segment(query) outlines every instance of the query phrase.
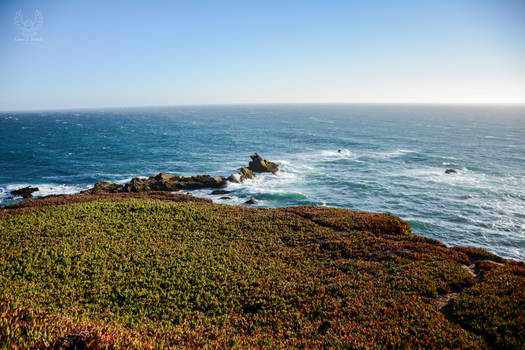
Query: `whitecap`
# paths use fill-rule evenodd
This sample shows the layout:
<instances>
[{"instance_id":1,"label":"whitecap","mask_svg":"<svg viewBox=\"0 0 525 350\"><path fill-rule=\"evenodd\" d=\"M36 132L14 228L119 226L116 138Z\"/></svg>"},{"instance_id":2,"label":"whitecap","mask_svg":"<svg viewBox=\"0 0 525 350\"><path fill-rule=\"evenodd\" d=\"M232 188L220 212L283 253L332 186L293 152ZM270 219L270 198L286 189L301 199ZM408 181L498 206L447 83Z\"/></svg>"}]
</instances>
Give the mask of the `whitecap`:
<instances>
[{"instance_id":1,"label":"whitecap","mask_svg":"<svg viewBox=\"0 0 525 350\"><path fill-rule=\"evenodd\" d=\"M33 187L37 187L39 190L33 193L34 198L44 197L50 195L66 195L79 193L79 192L88 188L84 186L75 185L57 184L26 184L12 184L5 186L0 187L0 202L3 203L11 200L10 197L14 197L11 199L20 199L21 197L14 196L11 192L17 189L30 186Z\"/></svg>"}]
</instances>

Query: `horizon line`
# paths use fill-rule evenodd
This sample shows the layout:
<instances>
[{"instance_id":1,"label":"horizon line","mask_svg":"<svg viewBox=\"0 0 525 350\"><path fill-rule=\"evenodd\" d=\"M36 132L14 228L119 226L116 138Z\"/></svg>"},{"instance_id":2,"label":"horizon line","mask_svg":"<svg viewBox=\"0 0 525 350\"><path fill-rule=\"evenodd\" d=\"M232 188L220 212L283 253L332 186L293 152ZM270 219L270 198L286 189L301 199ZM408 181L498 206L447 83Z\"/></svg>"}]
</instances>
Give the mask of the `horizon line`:
<instances>
[{"instance_id":1,"label":"horizon line","mask_svg":"<svg viewBox=\"0 0 525 350\"><path fill-rule=\"evenodd\" d=\"M225 106L261 106L284 105L357 105L390 105L421 106L425 105L430 106L517 106L525 106L525 102L266 102L252 103L248 102L246 103L192 103L145 105L115 106L80 107L33 108L23 109L0 109L0 113L25 112L44 112L67 111L89 110L112 109L130 109L153 108L186 107L202 107Z\"/></svg>"}]
</instances>

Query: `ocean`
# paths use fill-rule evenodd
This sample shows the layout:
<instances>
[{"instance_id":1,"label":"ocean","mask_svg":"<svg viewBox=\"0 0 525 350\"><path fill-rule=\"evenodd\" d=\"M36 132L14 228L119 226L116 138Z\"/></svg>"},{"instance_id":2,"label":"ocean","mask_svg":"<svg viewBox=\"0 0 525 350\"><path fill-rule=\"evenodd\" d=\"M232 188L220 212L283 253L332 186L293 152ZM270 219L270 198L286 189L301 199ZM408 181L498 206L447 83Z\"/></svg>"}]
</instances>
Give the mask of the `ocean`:
<instances>
[{"instance_id":1,"label":"ocean","mask_svg":"<svg viewBox=\"0 0 525 350\"><path fill-rule=\"evenodd\" d=\"M256 152L282 166L279 174L260 174L253 180L229 185L231 201L210 195L210 189L190 191L197 196L213 198L215 202L239 205L252 198L257 201L256 207L275 207L309 205L331 206L365 211L390 212L407 220L416 234L437 239L450 246L461 245L480 247L504 257L525 260L525 106L365 105L234 105L230 106L198 106L29 112L0 112L0 205L18 202L9 192L19 187L31 185L40 189L34 196L77 193L99 181L126 182L133 177L146 177L163 171L180 175L212 174L225 176L248 164L250 155ZM444 174L447 168L457 169L457 174Z\"/></svg>"}]
</instances>

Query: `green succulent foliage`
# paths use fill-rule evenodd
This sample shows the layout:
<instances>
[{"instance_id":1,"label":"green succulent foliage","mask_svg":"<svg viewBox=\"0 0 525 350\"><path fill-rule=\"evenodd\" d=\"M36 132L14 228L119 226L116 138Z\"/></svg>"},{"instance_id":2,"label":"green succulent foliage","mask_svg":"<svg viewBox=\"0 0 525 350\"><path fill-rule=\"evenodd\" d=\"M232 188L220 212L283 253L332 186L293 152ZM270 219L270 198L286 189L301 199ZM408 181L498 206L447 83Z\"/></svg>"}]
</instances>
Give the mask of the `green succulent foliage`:
<instances>
[{"instance_id":1,"label":"green succulent foliage","mask_svg":"<svg viewBox=\"0 0 525 350\"><path fill-rule=\"evenodd\" d=\"M450 249L436 241L411 235L407 223L393 215L355 212L341 209L308 207L273 209L257 209L207 203L163 201L144 198L121 198L115 197L43 207L0 216L0 313L0 344L43 348L71 341L70 334L77 334L88 348L141 348L154 347L323 348L375 349L384 348L462 348L480 349L504 344L509 349L518 349L523 337L523 318L505 328L503 315L496 328L486 324L492 310L485 311L474 301L484 297L485 289L463 266L471 260L461 249ZM504 312L524 314L523 293L511 288L523 286L523 265L500 266L502 275L510 274L504 290L500 280L485 280L486 284L511 295L498 305ZM435 297L450 292L459 292L456 322L450 322L436 305Z\"/></svg>"}]
</instances>

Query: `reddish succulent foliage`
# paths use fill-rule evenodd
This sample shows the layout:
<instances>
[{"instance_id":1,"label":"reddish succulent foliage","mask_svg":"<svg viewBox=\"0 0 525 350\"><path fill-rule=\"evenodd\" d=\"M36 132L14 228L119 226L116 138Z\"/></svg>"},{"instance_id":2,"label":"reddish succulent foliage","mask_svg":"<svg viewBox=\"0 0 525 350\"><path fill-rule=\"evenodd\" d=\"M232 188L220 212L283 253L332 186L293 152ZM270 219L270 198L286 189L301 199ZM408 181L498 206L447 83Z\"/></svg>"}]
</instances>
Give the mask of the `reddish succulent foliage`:
<instances>
[{"instance_id":1,"label":"reddish succulent foliage","mask_svg":"<svg viewBox=\"0 0 525 350\"><path fill-rule=\"evenodd\" d=\"M470 288L461 293L453 305L454 314L458 322L471 331L478 334L482 334L490 346L496 349L522 349L525 344L525 269L522 264L504 265L490 261L484 260L476 263L480 276L480 281Z\"/></svg>"},{"instance_id":2,"label":"reddish succulent foliage","mask_svg":"<svg viewBox=\"0 0 525 350\"><path fill-rule=\"evenodd\" d=\"M28 202L0 210L0 255L0 284L4 297L0 302L0 343L10 348L67 348L75 344L79 348L336 348L359 349L408 348L522 349L525 325L525 268L522 263L503 259L478 249L466 248L448 248L436 240L411 235L407 223L393 215L356 212L342 209L310 207L271 209L257 209L214 204L190 196L145 193L66 196ZM435 299L453 295L449 304L440 306Z\"/></svg>"}]
</instances>

